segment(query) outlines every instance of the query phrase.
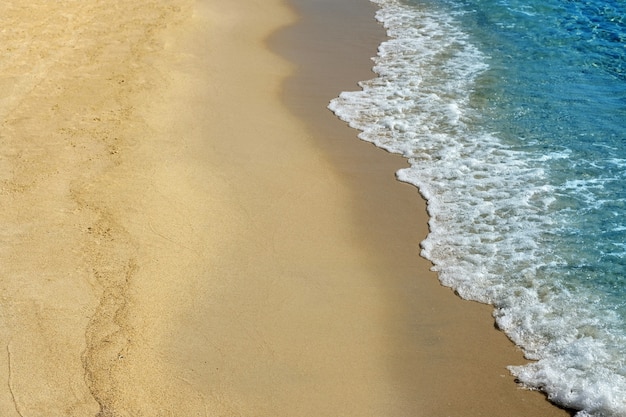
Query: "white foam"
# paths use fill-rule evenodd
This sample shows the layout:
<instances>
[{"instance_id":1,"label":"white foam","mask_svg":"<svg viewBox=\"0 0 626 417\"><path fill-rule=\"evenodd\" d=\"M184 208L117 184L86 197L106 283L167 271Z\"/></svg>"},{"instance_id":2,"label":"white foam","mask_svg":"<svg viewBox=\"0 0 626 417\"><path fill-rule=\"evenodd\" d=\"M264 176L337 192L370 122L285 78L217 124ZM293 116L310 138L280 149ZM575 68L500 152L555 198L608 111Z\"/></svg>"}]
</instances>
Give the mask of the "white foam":
<instances>
[{"instance_id":1,"label":"white foam","mask_svg":"<svg viewBox=\"0 0 626 417\"><path fill-rule=\"evenodd\" d=\"M619 317L573 286L541 280L542 275L564 265L559 255L550 251L556 219L547 213L554 212L555 188L547 182L543 166L546 161L569 158L567 149L534 156L506 146L496 135L480 130L480 117L469 105L476 78L488 69L487 59L456 26L452 17L430 10L407 6L396 0L372 0L382 7L376 16L385 26L391 39L381 45L374 66L377 78L359 83L363 91L343 92L328 107L353 127L361 130L361 138L387 150L408 157L411 166L398 172L397 179L417 185L427 201L431 232L422 245L422 255L432 261L442 283L455 289L464 298L494 304L497 324L537 363L509 368L526 386L544 390L555 402L582 410L580 416L626 416L623 401L626 396L626 340L602 328ZM572 182L565 187L595 187L593 183L580 184Z\"/></svg>"}]
</instances>

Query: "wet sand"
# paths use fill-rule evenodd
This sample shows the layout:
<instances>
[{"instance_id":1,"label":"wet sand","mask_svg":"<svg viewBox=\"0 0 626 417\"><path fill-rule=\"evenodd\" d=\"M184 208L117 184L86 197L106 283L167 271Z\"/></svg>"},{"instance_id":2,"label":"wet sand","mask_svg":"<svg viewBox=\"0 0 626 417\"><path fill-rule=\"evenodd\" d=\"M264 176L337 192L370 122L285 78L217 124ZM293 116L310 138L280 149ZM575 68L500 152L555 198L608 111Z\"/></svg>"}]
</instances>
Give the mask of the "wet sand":
<instances>
[{"instance_id":1,"label":"wet sand","mask_svg":"<svg viewBox=\"0 0 626 417\"><path fill-rule=\"evenodd\" d=\"M362 142L324 107L328 99L363 78L381 31L367 16L373 8L365 0L317 1L294 0L295 9L277 0L208 1L114 0L104 5L95 1L5 2L0 7L4 59L0 69L0 150L1 234L0 340L6 353L0 364L0 416L297 416L568 415L547 403L541 394L518 390L504 366L524 361L518 351L494 327L488 307L460 300L438 283L417 251L426 230L425 208L416 191L392 177L405 162ZM332 34L350 33L350 55Z\"/></svg>"}]
</instances>

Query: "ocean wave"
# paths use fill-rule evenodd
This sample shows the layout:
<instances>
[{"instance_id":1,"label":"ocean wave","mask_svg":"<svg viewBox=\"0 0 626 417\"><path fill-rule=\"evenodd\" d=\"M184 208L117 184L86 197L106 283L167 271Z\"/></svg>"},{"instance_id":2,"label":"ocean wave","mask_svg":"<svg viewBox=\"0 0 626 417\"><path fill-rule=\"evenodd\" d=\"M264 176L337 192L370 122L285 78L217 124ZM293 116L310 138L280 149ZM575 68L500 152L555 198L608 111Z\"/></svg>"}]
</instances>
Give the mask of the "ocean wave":
<instances>
[{"instance_id":1,"label":"ocean wave","mask_svg":"<svg viewBox=\"0 0 626 417\"><path fill-rule=\"evenodd\" d=\"M568 221L566 200L573 194L585 199L585 193L599 185L594 178L578 182L574 179L560 183L552 178L551 165L570 158L569 149L522 146L500 137L497 131L487 131L480 109L472 104L490 97L480 97L476 80L489 78L489 57L471 42L470 36L461 29L453 14L424 6L412 6L396 0L372 0L381 6L376 18L386 27L390 39L380 46L374 69L378 77L360 83L361 91L344 92L328 106L336 115L361 131L359 137L391 152L405 155L411 166L398 172L397 179L416 185L427 201L430 233L422 243L422 255L432 261L442 283L455 289L461 297L495 305L494 316L499 326L534 362L509 369L526 387L543 390L553 402L582 411L579 416L626 416L626 378L626 336L614 330L621 328L623 319L605 300L578 283L581 278L580 270L566 276L574 266L561 241ZM623 165L623 159L613 159Z\"/></svg>"}]
</instances>

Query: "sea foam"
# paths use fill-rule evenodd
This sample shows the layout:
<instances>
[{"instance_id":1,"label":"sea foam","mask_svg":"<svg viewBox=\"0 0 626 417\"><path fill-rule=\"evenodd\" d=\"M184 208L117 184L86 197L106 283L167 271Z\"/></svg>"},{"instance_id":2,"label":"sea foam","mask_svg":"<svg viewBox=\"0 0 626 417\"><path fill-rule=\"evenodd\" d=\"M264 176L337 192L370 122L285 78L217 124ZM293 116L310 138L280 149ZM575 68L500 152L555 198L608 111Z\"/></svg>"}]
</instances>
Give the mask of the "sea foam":
<instances>
[{"instance_id":1,"label":"sea foam","mask_svg":"<svg viewBox=\"0 0 626 417\"><path fill-rule=\"evenodd\" d=\"M430 235L422 243L422 255L432 261L442 283L455 289L461 297L494 305L497 324L535 362L522 366L510 367L510 371L527 387L542 390L555 402L581 411L580 416L626 416L626 355L624 334L612 332L612 325L621 326L621 316L575 283L554 279L570 266L557 249L562 211L557 196L561 191L550 179L549 165L567 159L571 152L561 147L531 152L484 129L483 117L474 103L489 99L481 96L476 87L478 78L489 76L489 57L472 44L468 35L459 29L454 16L425 6L413 6L394 0L372 0L381 7L376 17L385 27L390 39L380 45L374 68L379 77L360 83L361 91L342 93L328 105L336 115L361 132L359 137L391 152L405 155L411 166L398 172L397 179L416 185L428 203ZM592 187L593 183L569 182L566 187Z\"/></svg>"}]
</instances>

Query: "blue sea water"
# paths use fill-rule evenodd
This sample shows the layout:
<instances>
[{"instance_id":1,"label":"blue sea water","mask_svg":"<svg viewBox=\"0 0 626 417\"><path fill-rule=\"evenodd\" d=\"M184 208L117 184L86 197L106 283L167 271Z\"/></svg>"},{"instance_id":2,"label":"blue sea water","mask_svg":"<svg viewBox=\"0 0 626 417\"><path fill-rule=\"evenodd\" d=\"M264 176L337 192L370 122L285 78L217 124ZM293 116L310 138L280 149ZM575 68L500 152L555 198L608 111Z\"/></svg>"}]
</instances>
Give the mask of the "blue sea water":
<instances>
[{"instance_id":1,"label":"blue sea water","mask_svg":"<svg viewBox=\"0 0 626 417\"><path fill-rule=\"evenodd\" d=\"M360 137L390 151L407 156L412 167L397 172L399 179L417 185L428 202L431 232L422 245L422 255L431 260L443 284L455 288L462 297L492 304L497 324L531 359L527 365L509 368L525 387L543 390L553 402L581 411L577 416L626 416L626 3L622 0L372 0L380 6L377 17L387 29L389 40L380 45L374 68L379 77L361 83L362 91L345 92L331 102L330 109L361 132Z\"/></svg>"}]
</instances>

